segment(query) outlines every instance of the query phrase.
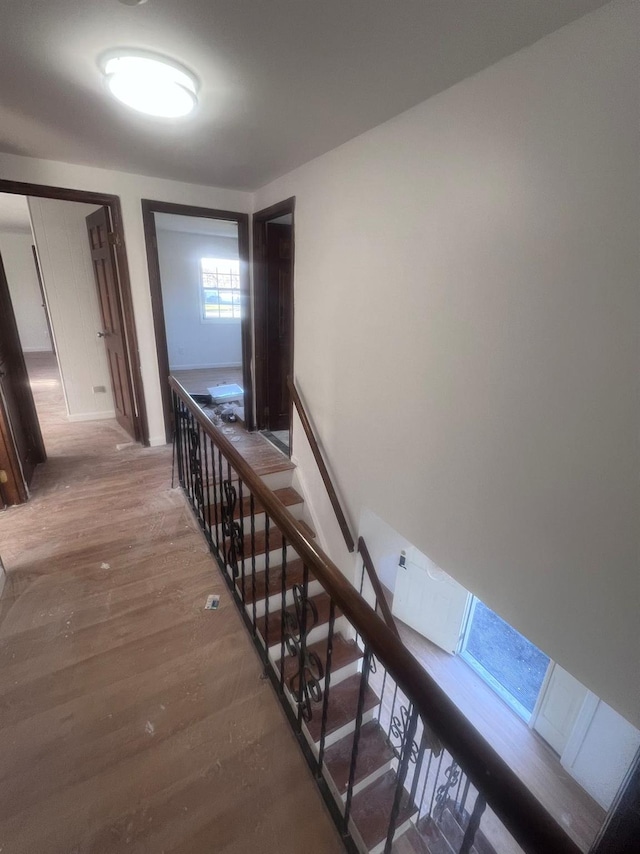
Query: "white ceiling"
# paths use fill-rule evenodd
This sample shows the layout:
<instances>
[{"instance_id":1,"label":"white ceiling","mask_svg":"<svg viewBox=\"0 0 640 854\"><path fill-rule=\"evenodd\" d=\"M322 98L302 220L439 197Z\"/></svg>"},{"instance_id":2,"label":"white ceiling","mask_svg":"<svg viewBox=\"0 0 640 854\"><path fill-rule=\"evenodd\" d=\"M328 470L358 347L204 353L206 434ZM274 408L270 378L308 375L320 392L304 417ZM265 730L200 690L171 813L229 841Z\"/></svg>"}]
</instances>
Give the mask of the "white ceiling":
<instances>
[{"instance_id":1,"label":"white ceiling","mask_svg":"<svg viewBox=\"0 0 640 854\"><path fill-rule=\"evenodd\" d=\"M198 217L159 213L155 213L154 217L157 230L196 234L237 239L238 233L237 226L235 222Z\"/></svg>"},{"instance_id":2,"label":"white ceiling","mask_svg":"<svg viewBox=\"0 0 640 854\"><path fill-rule=\"evenodd\" d=\"M601 5L605 0L179 0L152 0L132 8L114 0L3 2L0 17L0 151L92 165L210 185L253 189L401 112ZM159 121L137 115L107 96L95 61L103 51L122 45L166 53L190 67L201 79L200 111L188 121Z\"/></svg>"},{"instance_id":3,"label":"white ceiling","mask_svg":"<svg viewBox=\"0 0 640 854\"><path fill-rule=\"evenodd\" d=\"M0 231L23 232L31 232L31 226L28 207L26 197L12 194L0 193Z\"/></svg>"}]
</instances>

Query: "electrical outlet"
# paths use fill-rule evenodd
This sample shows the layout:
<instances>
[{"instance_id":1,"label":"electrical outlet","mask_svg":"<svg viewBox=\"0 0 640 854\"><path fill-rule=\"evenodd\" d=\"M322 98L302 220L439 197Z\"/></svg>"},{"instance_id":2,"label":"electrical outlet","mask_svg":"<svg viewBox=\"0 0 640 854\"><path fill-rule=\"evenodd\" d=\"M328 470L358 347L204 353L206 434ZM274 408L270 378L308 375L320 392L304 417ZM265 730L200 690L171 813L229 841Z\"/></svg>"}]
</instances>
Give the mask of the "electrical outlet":
<instances>
[{"instance_id":1,"label":"electrical outlet","mask_svg":"<svg viewBox=\"0 0 640 854\"><path fill-rule=\"evenodd\" d=\"M93 392L96 393L106 393L106 387L102 385L97 385L99 386L93 386Z\"/></svg>"}]
</instances>

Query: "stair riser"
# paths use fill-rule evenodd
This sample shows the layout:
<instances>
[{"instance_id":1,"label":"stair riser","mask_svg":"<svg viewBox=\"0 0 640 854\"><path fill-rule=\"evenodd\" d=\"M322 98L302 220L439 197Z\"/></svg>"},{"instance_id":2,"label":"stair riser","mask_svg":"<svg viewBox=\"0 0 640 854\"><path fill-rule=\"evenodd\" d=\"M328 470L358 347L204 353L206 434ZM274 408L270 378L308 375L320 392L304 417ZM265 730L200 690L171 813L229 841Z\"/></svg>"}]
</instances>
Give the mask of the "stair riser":
<instances>
[{"instance_id":1,"label":"stair riser","mask_svg":"<svg viewBox=\"0 0 640 854\"><path fill-rule=\"evenodd\" d=\"M276 584L277 592L269 596L269 612L271 613L281 609L282 603L281 588ZM323 592L323 588L319 582L314 580L310 582L308 586L309 596L314 596ZM256 602L256 616L261 617L265 614L266 608L266 603L264 598ZM294 601L293 589L286 590L286 606L292 606ZM248 614L253 616L253 604L247 603L245 607ZM251 576L250 574L245 577L246 589L250 589L251 583ZM241 592L240 584L238 584L238 592Z\"/></svg>"},{"instance_id":2,"label":"stair riser","mask_svg":"<svg viewBox=\"0 0 640 854\"><path fill-rule=\"evenodd\" d=\"M273 491L291 486L292 480L293 469L286 469L284 470L262 475L260 479ZM239 494L239 485L237 477L233 471L231 483ZM214 486L213 479L209 480L209 488L212 504L214 501ZM218 500L220 500L219 494L220 488L218 481L218 468L216 464L216 483L215 487L218 493ZM227 478L227 471L226 464L223 462L223 479ZM246 497L250 493L246 484L243 484L243 492ZM206 480L205 482L205 495L206 493ZM209 466L212 464L209 459Z\"/></svg>"},{"instance_id":3,"label":"stair riser","mask_svg":"<svg viewBox=\"0 0 640 854\"><path fill-rule=\"evenodd\" d=\"M328 636L328 623L325 622L315 627L312 631L308 633L307 640L307 646L309 647ZM280 640L276 643L270 643L269 652L270 659L274 662L278 662L280 658L281 648ZM336 618L334 626L334 634L340 634L343 632L343 628L346 624L346 618L342 617ZM333 671L337 673L341 671ZM358 666L358 661L355 665Z\"/></svg>"},{"instance_id":4,"label":"stair riser","mask_svg":"<svg viewBox=\"0 0 640 854\"><path fill-rule=\"evenodd\" d=\"M254 513L254 528L255 532L264 531L266 524L266 516L264 512ZM303 519L304 504L298 503L287 507L290 513L297 519ZM251 519L250 515L245 515L241 521L240 518L233 520L242 525L245 536L251 532ZM215 517L213 507L211 508L211 518L212 530L215 529ZM218 536L222 539L222 526L220 518L218 518ZM271 528L273 531L273 523L271 523Z\"/></svg>"},{"instance_id":5,"label":"stair riser","mask_svg":"<svg viewBox=\"0 0 640 854\"><path fill-rule=\"evenodd\" d=\"M333 732L326 735L325 742L325 747L329 747L355 731L355 718ZM362 718L362 723L363 727L367 723L373 720L376 715L377 707L364 712ZM314 742L310 734L304 725L302 725L307 739L316 749L319 749L319 742Z\"/></svg>"},{"instance_id":6,"label":"stair riser","mask_svg":"<svg viewBox=\"0 0 640 854\"><path fill-rule=\"evenodd\" d=\"M354 785L353 790L353 794L354 796L383 776L392 766L393 762L389 761L379 766L381 767L371 774ZM347 794L345 791L341 796L341 800L345 803Z\"/></svg>"},{"instance_id":7,"label":"stair riser","mask_svg":"<svg viewBox=\"0 0 640 854\"><path fill-rule=\"evenodd\" d=\"M409 817L407 820L397 826L393 837L394 841L400 838L412 825L412 817ZM383 854L385 847L386 840L382 840L380 843L370 850L369 854ZM417 816L417 810L415 814Z\"/></svg>"}]
</instances>

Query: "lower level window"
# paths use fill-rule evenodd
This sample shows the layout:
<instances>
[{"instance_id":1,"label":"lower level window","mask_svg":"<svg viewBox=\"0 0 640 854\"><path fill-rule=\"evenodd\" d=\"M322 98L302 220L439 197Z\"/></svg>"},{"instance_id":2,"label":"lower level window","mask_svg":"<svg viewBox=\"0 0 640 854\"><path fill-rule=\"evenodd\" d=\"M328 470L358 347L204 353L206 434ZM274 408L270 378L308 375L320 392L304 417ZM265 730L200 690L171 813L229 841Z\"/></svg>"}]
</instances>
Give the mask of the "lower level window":
<instances>
[{"instance_id":1,"label":"lower level window","mask_svg":"<svg viewBox=\"0 0 640 854\"><path fill-rule=\"evenodd\" d=\"M531 718L549 665L550 659L533 644L474 596L471 606L460 650L461 657L522 717L527 721Z\"/></svg>"}]
</instances>

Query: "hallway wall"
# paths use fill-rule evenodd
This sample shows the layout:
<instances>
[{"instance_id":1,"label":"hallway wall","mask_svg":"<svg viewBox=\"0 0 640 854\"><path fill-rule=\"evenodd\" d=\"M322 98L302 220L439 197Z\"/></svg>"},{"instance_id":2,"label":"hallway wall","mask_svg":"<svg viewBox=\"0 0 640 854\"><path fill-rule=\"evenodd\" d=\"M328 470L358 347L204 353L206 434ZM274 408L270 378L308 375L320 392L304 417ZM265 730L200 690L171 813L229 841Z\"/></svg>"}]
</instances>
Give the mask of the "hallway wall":
<instances>
[{"instance_id":1,"label":"hallway wall","mask_svg":"<svg viewBox=\"0 0 640 854\"><path fill-rule=\"evenodd\" d=\"M261 189L255 196L255 209L296 196L295 373L352 520L368 507L633 723L640 724L638 655L640 473L638 388L640 293L640 195L637 37L640 5L619 0L581 19L443 93ZM294 451L305 441L295 425Z\"/></svg>"},{"instance_id":2,"label":"hallway wall","mask_svg":"<svg viewBox=\"0 0 640 854\"><path fill-rule=\"evenodd\" d=\"M2 256L21 342L24 352L51 351L52 346L48 330L32 252L33 239L30 232L12 232L0 231L0 252Z\"/></svg>"},{"instance_id":3,"label":"hallway wall","mask_svg":"<svg viewBox=\"0 0 640 854\"><path fill-rule=\"evenodd\" d=\"M104 343L96 336L102 325L86 227L86 217L96 210L96 205L50 199L29 198L29 209L48 303L68 412L69 420L89 420L114 417L114 406L111 382ZM94 392L94 387L103 388L105 391Z\"/></svg>"},{"instance_id":4,"label":"hallway wall","mask_svg":"<svg viewBox=\"0 0 640 854\"><path fill-rule=\"evenodd\" d=\"M119 195L121 201L136 328L138 337L140 365L147 409L151 445L161 445L166 443L157 360L142 218L141 202L143 198L247 213L251 208L252 195L247 192L202 186L99 168L0 153L0 174L3 179Z\"/></svg>"}]
</instances>

